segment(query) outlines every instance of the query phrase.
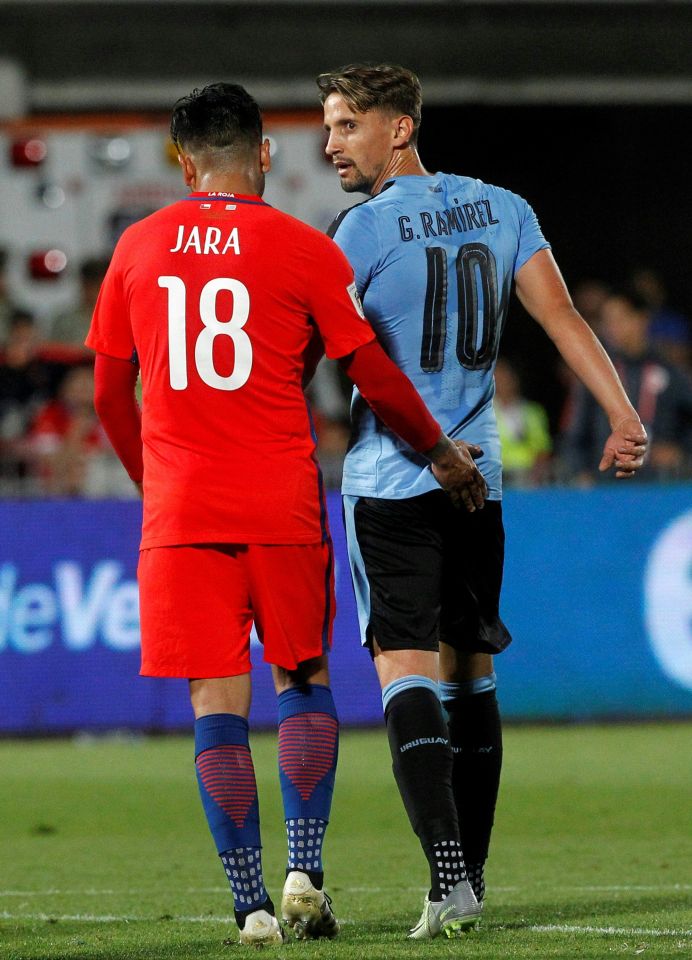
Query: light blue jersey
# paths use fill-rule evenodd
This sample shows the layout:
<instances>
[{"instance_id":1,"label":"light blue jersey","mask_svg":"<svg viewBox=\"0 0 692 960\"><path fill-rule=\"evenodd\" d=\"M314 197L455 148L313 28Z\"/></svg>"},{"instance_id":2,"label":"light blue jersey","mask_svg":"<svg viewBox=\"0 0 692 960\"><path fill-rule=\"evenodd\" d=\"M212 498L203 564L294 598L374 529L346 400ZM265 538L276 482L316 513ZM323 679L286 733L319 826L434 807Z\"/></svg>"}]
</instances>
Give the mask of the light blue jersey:
<instances>
[{"instance_id":1,"label":"light blue jersey","mask_svg":"<svg viewBox=\"0 0 692 960\"><path fill-rule=\"evenodd\" d=\"M485 453L477 463L487 483L490 499L502 499L500 442L493 410L493 373L514 275L536 251L548 247L533 211L526 201L509 191L466 177L439 173L432 176L403 176L388 182L380 194L340 214L329 231L352 264L364 310L385 350L413 383L448 436L480 445ZM398 499L411 497L439 488L426 459L417 454L382 425L355 388L352 403L353 440L346 458L342 490L345 495Z\"/></svg>"}]
</instances>

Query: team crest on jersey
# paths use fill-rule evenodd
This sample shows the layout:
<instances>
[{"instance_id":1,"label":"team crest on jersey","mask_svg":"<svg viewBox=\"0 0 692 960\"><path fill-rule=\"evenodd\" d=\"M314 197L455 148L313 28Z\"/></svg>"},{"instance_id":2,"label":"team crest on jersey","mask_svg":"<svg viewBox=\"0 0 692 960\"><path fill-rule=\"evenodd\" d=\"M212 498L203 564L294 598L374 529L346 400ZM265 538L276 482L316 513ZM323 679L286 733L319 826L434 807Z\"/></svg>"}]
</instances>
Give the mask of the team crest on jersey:
<instances>
[{"instance_id":1,"label":"team crest on jersey","mask_svg":"<svg viewBox=\"0 0 692 960\"><path fill-rule=\"evenodd\" d=\"M365 315L360 297L355 282L353 282L347 287L347 291L357 311L361 318L365 319Z\"/></svg>"}]
</instances>

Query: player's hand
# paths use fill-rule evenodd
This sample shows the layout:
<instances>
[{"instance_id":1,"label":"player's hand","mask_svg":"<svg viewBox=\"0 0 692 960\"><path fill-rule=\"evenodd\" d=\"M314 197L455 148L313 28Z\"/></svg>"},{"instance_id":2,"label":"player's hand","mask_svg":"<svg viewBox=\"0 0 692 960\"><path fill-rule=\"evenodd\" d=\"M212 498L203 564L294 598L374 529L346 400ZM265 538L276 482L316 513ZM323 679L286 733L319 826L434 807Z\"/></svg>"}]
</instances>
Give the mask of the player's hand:
<instances>
[{"instance_id":1,"label":"player's hand","mask_svg":"<svg viewBox=\"0 0 692 960\"><path fill-rule=\"evenodd\" d=\"M614 427L605 444L602 458L599 464L599 471L604 472L615 467L615 477L619 479L633 477L643 465L648 443L648 438L645 430L637 416L620 420Z\"/></svg>"},{"instance_id":2,"label":"player's hand","mask_svg":"<svg viewBox=\"0 0 692 960\"><path fill-rule=\"evenodd\" d=\"M481 447L461 441L452 441L445 435L429 454L432 461L432 471L439 484L449 494L455 506L462 506L470 512L483 508L488 491L486 483L474 460L482 455Z\"/></svg>"}]
</instances>

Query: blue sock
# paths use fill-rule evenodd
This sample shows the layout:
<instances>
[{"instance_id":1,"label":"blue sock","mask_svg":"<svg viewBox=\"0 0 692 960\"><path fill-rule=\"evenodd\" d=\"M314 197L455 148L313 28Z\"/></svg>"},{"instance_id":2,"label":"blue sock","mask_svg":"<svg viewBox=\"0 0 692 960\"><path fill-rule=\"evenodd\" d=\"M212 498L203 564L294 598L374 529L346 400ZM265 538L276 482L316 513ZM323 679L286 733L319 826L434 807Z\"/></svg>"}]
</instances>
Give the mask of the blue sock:
<instances>
[{"instance_id":1,"label":"blue sock","mask_svg":"<svg viewBox=\"0 0 692 960\"><path fill-rule=\"evenodd\" d=\"M279 695L279 771L287 831L288 849L287 871L300 870L308 874L314 886L321 890L323 883L322 845L330 814L338 751L338 721L331 690L324 685L310 684L293 687Z\"/></svg>"},{"instance_id":2,"label":"blue sock","mask_svg":"<svg viewBox=\"0 0 692 960\"><path fill-rule=\"evenodd\" d=\"M249 746L247 719L233 714L211 714L195 721L195 752L198 783L206 818L233 893L234 906L242 927L242 916L264 905L268 898L262 874L259 809L254 769Z\"/></svg>"}]
</instances>

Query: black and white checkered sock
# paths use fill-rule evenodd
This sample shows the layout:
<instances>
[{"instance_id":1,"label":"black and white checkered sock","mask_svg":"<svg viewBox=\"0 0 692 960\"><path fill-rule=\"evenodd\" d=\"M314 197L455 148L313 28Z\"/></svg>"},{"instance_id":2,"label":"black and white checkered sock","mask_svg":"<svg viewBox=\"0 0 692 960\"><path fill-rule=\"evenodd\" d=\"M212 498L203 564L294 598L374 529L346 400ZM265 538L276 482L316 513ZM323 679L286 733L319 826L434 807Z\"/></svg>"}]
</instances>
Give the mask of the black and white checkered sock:
<instances>
[{"instance_id":1,"label":"black and white checkered sock","mask_svg":"<svg viewBox=\"0 0 692 960\"><path fill-rule=\"evenodd\" d=\"M460 843L454 840L442 841L433 845L432 850L434 857L434 880L430 899L435 901L445 898L457 883L467 879L467 875Z\"/></svg>"},{"instance_id":2,"label":"black and white checkered sock","mask_svg":"<svg viewBox=\"0 0 692 960\"><path fill-rule=\"evenodd\" d=\"M483 901L485 894L484 867L484 862L479 863L466 864L466 868L470 884L479 903Z\"/></svg>"}]
</instances>

